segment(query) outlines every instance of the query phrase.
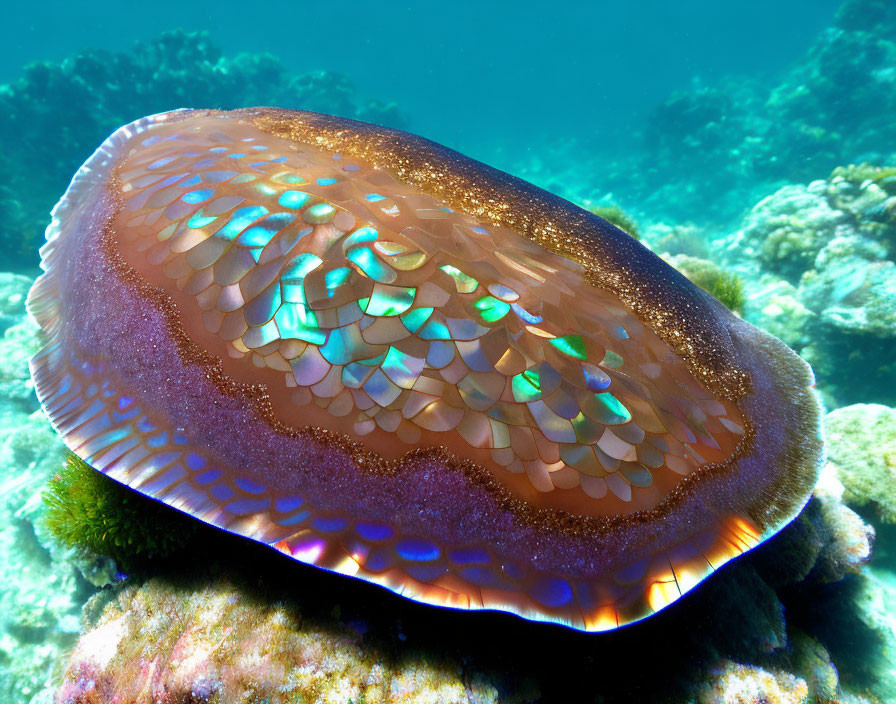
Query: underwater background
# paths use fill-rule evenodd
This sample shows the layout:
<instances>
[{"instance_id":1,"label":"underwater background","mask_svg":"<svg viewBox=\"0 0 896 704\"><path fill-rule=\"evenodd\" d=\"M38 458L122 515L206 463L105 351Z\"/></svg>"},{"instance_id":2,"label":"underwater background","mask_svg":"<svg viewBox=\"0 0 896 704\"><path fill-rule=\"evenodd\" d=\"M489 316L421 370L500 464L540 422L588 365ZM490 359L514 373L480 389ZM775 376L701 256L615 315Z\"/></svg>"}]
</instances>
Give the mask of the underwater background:
<instances>
[{"instance_id":1,"label":"underwater background","mask_svg":"<svg viewBox=\"0 0 896 704\"><path fill-rule=\"evenodd\" d=\"M53 1L7 9L0 30L0 408L0 702L493 702L575 701L736 702L896 702L896 63L896 3L886 0L586 3L551 6L532 2L382 4L309 2L265 8L229 2L155 3L149 8ZM49 214L76 169L115 128L145 115L180 107L232 108L255 105L308 109L406 129L533 182L613 221L747 320L779 337L812 364L826 408L827 464L812 501L792 525L656 617L617 632L591 636L495 614L461 614L412 604L370 586L285 562L271 551L193 523L116 485L67 456L37 404L26 363L40 341L24 307Z\"/></svg>"}]
</instances>

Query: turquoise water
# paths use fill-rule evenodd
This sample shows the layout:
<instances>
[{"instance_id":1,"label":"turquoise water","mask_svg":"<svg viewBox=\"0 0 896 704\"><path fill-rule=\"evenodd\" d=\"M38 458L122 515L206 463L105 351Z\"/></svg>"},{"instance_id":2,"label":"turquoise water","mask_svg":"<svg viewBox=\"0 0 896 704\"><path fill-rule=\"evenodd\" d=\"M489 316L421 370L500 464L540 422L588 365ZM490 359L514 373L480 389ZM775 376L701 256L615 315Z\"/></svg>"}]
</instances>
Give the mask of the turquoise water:
<instances>
[{"instance_id":1,"label":"turquoise water","mask_svg":"<svg viewBox=\"0 0 896 704\"><path fill-rule=\"evenodd\" d=\"M894 530L896 516L896 10L888 0L772 2L595 3L549 7L534 3L305 3L263 9L230 3L158 3L139 9L100 1L84 7L55 1L7 10L0 32L0 207L6 218L0 236L0 571L0 702L104 702L120 678L154 683L125 701L161 701L164 687L190 690L188 701L274 701L261 694L233 695L281 677L281 702L308 701L558 701L574 690L579 701L801 701L896 701ZM26 366L40 339L23 303L38 270L42 231L73 173L111 131L142 116L181 107L243 107L257 105L309 109L408 130L518 176L614 221L745 319L777 336L812 364L825 407L829 463L816 498L791 531L649 622L603 637L573 634L494 615L468 620L380 595L378 590L305 571L284 578L281 563L209 531L187 545L216 566L208 575L178 552L131 567L119 556L65 547L48 527L42 494L65 460L62 446L39 409ZM286 637L273 665L254 670L232 654L189 671L183 650L206 653L213 636L171 636L186 611L221 620L214 636L247 654L279 632L258 614L281 601L305 620L292 630L319 648L302 654L305 681L285 664L301 646Z\"/></svg>"}]
</instances>

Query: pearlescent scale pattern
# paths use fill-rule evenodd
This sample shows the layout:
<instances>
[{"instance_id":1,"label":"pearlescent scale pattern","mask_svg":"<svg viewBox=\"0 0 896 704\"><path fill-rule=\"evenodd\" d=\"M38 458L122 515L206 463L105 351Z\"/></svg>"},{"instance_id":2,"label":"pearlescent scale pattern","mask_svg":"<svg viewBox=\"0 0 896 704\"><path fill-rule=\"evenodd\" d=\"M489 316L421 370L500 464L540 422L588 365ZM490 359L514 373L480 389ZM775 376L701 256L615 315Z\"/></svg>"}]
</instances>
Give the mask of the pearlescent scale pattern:
<instances>
[{"instance_id":1,"label":"pearlescent scale pattern","mask_svg":"<svg viewBox=\"0 0 896 704\"><path fill-rule=\"evenodd\" d=\"M538 509L558 494L569 503L559 507L587 514L595 503L644 508L666 479L687 474L702 462L727 457L745 430L737 408L715 400L689 376L675 354L599 288L583 282L579 264L551 255L515 233L461 215L368 165L259 133L249 122L213 114L174 113L142 119L117 131L80 170L53 215L42 254L45 271L29 294L29 309L46 334L47 345L31 360L32 373L41 404L69 447L99 470L139 491L224 529L269 544L300 561L370 581L418 601L470 609L498 609L587 630L610 630L661 609L729 560L767 538L747 518L713 508L705 523L645 547L525 522L515 508L493 508L485 488L457 480L459 470L443 454L406 457L395 474L369 474L325 436L283 435L241 402L211 385L205 365L217 355L230 379L267 390L278 419L298 428L314 422L393 458L409 448L440 444L479 463ZM443 381L447 406L483 413L489 420L489 441L472 442L457 426L430 430L403 410L430 380ZM567 456L574 444L597 455L606 430L635 450L614 469L604 468L608 492L597 498L585 491L584 472ZM562 388L601 429L599 439L551 440L537 401L554 411L555 391ZM400 510L420 499L434 504L447 496L473 500L441 514L453 517L483 499L467 532ZM540 462L555 455L581 475L569 490L554 482L537 487L527 466L532 444ZM336 369L355 406L340 416L319 384ZM332 337L357 329L376 355L346 345L345 361L324 356ZM496 460L495 408L503 409L515 459L504 464ZM503 390L478 400L462 386L473 375L503 375ZM378 371L402 390L391 402L379 404L365 381ZM321 381L311 381L294 365L311 348L328 363ZM120 259L176 305L172 307L119 270ZM651 485L630 484L622 471L631 464L650 471ZM135 348L117 345L135 319L148 328L134 333ZM193 359L171 338L183 335L206 354ZM437 491L422 495L406 481L417 472ZM104 315L89 322L72 312L72 301ZM406 420L421 432L415 445L398 435ZM401 422L391 432L378 417L398 409ZM301 305L301 317L277 320L286 303ZM129 363L131 354L164 362L142 368ZM183 401L192 396L211 406L207 415ZM547 537L550 564L545 564L538 542ZM592 396L600 406L593 417L584 410ZM632 490L613 490L614 473ZM102 334L106 316L112 317L111 338ZM176 314L180 331L162 322ZM648 445L663 455L647 462ZM570 554L584 554L586 562L567 562ZM366 360L373 371L350 366ZM342 476L329 484L327 471ZM350 385L356 371L364 383Z\"/></svg>"},{"instance_id":2,"label":"pearlescent scale pattern","mask_svg":"<svg viewBox=\"0 0 896 704\"><path fill-rule=\"evenodd\" d=\"M663 342L614 300L583 281L581 265L549 253L515 233L476 220L406 187L369 165L280 140L230 137L225 126L219 133L184 131L146 138L118 173L123 205L115 231L126 260L153 284L178 293L187 335L215 336L227 358L243 365L246 380L266 379L282 422L299 428L308 417L379 449L442 444L485 465L514 490L526 492L520 480L543 495L561 489L576 511L591 513L653 507L678 480L706 462L727 459L745 430L737 407L711 397Z\"/></svg>"},{"instance_id":3,"label":"pearlescent scale pattern","mask_svg":"<svg viewBox=\"0 0 896 704\"><path fill-rule=\"evenodd\" d=\"M70 346L65 349L54 341L35 356L41 387L54 398L51 418L73 452L114 479L221 528L259 540L300 561L382 585L406 597L457 608L506 610L537 620L551 619L576 628L596 631L613 629L663 608L728 561L757 545L761 538L753 525L735 516L681 544L626 564L601 581L562 577L507 558L488 544L440 545L425 537L403 534L386 521L349 516L343 511L324 511L312 499L299 494L285 495L259 480L220 464L212 453L190 442L183 432L166 421L153 421L138 400L124 392L115 369Z\"/></svg>"}]
</instances>

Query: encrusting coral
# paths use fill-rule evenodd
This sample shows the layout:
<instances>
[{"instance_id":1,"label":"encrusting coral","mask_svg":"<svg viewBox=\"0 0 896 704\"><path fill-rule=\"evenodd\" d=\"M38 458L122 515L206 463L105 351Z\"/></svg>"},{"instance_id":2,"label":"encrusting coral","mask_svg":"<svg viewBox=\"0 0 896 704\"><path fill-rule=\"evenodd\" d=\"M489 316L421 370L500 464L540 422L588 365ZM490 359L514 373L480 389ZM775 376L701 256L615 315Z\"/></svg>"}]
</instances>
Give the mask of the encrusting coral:
<instances>
[{"instance_id":1,"label":"encrusting coral","mask_svg":"<svg viewBox=\"0 0 896 704\"><path fill-rule=\"evenodd\" d=\"M862 164L836 168L828 179L784 187L759 202L744 219L741 229L731 236L722 259L757 271L747 290L746 318L784 339L812 364L827 404L833 407L864 401L896 404L896 357L891 352L896 333L896 179L893 168Z\"/></svg>"},{"instance_id":2,"label":"encrusting coral","mask_svg":"<svg viewBox=\"0 0 896 704\"><path fill-rule=\"evenodd\" d=\"M259 601L225 579L199 585L174 584L156 579L120 588L111 598L101 594L91 606L102 609L90 632L81 638L73 653L65 681L55 697L59 704L105 704L109 702L212 702L222 704L325 702L416 702L438 704L499 701L495 684L454 657L428 655L410 650L398 653L365 635L363 624L309 618L291 603ZM524 692L515 692L500 701L535 701Z\"/></svg>"},{"instance_id":3,"label":"encrusting coral","mask_svg":"<svg viewBox=\"0 0 896 704\"><path fill-rule=\"evenodd\" d=\"M896 523L896 409L876 404L857 404L833 410L826 417L828 456L836 466L838 475L845 488L844 499L848 505L860 508L870 506L876 511L883 523Z\"/></svg>"},{"instance_id":4,"label":"encrusting coral","mask_svg":"<svg viewBox=\"0 0 896 704\"><path fill-rule=\"evenodd\" d=\"M725 661L712 673L712 677L697 690L697 701L702 704L809 704L809 688L805 680L781 671L767 671L759 667L744 665L730 661Z\"/></svg>"},{"instance_id":5,"label":"encrusting coral","mask_svg":"<svg viewBox=\"0 0 896 704\"><path fill-rule=\"evenodd\" d=\"M800 276L812 267L816 257L824 245L836 235L838 227L849 221L846 214L832 207L819 187L810 188L800 185L789 185L764 198L752 208L745 220L737 247L746 254L757 258L765 270L775 273L794 283L798 283Z\"/></svg>"}]
</instances>

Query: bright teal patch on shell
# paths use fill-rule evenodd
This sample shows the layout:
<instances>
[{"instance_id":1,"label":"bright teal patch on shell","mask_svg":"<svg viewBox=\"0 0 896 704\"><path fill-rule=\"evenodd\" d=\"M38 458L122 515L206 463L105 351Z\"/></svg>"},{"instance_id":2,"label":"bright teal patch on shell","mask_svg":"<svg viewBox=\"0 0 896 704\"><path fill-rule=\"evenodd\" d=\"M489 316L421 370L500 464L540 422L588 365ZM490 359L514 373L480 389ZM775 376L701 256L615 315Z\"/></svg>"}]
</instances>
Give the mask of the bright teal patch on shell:
<instances>
[{"instance_id":1,"label":"bright teal patch on shell","mask_svg":"<svg viewBox=\"0 0 896 704\"><path fill-rule=\"evenodd\" d=\"M584 340L580 335L567 335L549 340L549 343L563 353L573 358L584 361L587 357Z\"/></svg>"},{"instance_id":2,"label":"bright teal patch on shell","mask_svg":"<svg viewBox=\"0 0 896 704\"><path fill-rule=\"evenodd\" d=\"M309 194L301 191L293 190L288 190L283 192L278 200L278 202L281 206L296 209L302 208L311 198Z\"/></svg>"},{"instance_id":3,"label":"bright teal patch on shell","mask_svg":"<svg viewBox=\"0 0 896 704\"><path fill-rule=\"evenodd\" d=\"M606 410L611 415L606 419L602 418L601 421L610 424L620 424L628 422L632 416L628 409L610 392L595 393L595 398Z\"/></svg>"},{"instance_id":4,"label":"bright teal patch on shell","mask_svg":"<svg viewBox=\"0 0 896 704\"><path fill-rule=\"evenodd\" d=\"M479 312L484 321L491 323L499 320L505 316L510 310L510 304L489 295L481 298L476 301L474 305Z\"/></svg>"}]
</instances>

